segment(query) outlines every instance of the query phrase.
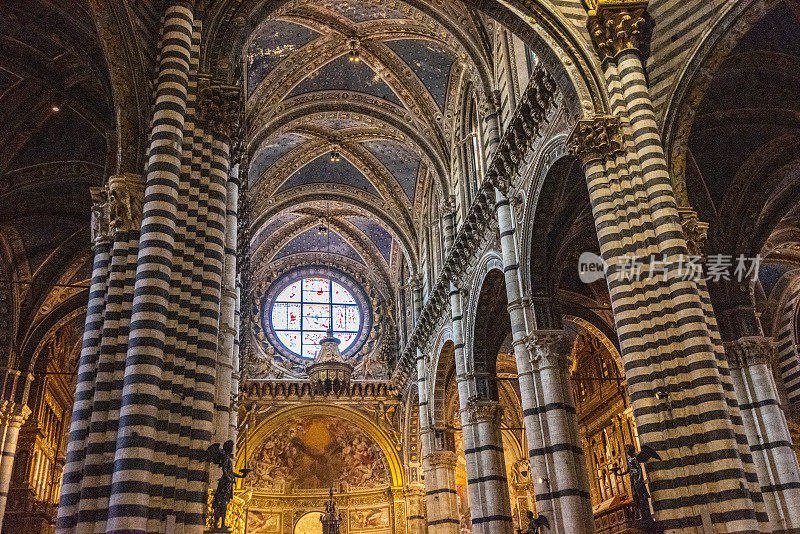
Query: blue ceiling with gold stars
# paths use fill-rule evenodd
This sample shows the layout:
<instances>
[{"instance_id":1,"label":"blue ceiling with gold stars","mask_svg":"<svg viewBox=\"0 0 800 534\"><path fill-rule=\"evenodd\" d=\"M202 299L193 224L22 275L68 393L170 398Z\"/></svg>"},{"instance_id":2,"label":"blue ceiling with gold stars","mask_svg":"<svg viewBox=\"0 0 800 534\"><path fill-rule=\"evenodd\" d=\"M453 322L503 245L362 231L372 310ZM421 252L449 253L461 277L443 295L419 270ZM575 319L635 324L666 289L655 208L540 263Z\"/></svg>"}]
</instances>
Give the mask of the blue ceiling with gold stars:
<instances>
[{"instance_id":1,"label":"blue ceiling with gold stars","mask_svg":"<svg viewBox=\"0 0 800 534\"><path fill-rule=\"evenodd\" d=\"M295 254L309 252L313 252L328 253L347 257L360 263L364 263L361 257L349 243L333 230L329 230L322 233L318 227L314 227L309 229L293 238L285 245L284 245L274 257L273 260L277 260Z\"/></svg>"},{"instance_id":2,"label":"blue ceiling with gold stars","mask_svg":"<svg viewBox=\"0 0 800 534\"><path fill-rule=\"evenodd\" d=\"M251 93L260 82L276 65L289 56L295 51L315 38L320 37L318 33L304 26L281 20L268 20L258 27L251 41L248 56L247 72L248 76L248 92Z\"/></svg>"},{"instance_id":3,"label":"blue ceiling with gold stars","mask_svg":"<svg viewBox=\"0 0 800 534\"><path fill-rule=\"evenodd\" d=\"M323 154L301 168L291 175L287 181L282 184L276 192L278 194L291 188L314 183L335 183L357 188L377 197L381 197L373 186L362 173L342 156L338 162L331 162L329 154Z\"/></svg>"},{"instance_id":4,"label":"blue ceiling with gold stars","mask_svg":"<svg viewBox=\"0 0 800 534\"><path fill-rule=\"evenodd\" d=\"M391 89L364 61L351 62L345 54L337 58L310 74L289 93L288 98L316 91L342 90L366 93L392 102L398 105L403 105Z\"/></svg>"},{"instance_id":5,"label":"blue ceiling with gold stars","mask_svg":"<svg viewBox=\"0 0 800 534\"><path fill-rule=\"evenodd\" d=\"M455 60L455 55L443 46L430 40L416 39L401 39L387 42L388 46L398 55L399 55L425 85L441 110L445 107L450 70Z\"/></svg>"}]
</instances>

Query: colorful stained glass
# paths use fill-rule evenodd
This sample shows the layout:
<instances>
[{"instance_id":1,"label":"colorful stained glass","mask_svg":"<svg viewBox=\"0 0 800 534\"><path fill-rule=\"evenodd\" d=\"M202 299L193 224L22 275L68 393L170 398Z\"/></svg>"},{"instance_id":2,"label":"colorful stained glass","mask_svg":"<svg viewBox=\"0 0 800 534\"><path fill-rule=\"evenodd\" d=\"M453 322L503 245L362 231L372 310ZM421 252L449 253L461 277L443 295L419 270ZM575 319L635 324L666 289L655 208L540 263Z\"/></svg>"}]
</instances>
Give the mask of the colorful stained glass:
<instances>
[{"instance_id":1,"label":"colorful stained glass","mask_svg":"<svg viewBox=\"0 0 800 534\"><path fill-rule=\"evenodd\" d=\"M325 303L330 302L330 280L323 278L307 278L302 281L303 291L302 290L303 302L310 302Z\"/></svg>"},{"instance_id":2,"label":"colorful stained glass","mask_svg":"<svg viewBox=\"0 0 800 534\"><path fill-rule=\"evenodd\" d=\"M352 294L341 285L326 278L318 277L299 280L290 284L278 294L271 311L271 325L281 343L292 352L307 358L314 358L318 354L320 341L328 328L332 328L335 336L341 340L340 350L345 350L356 341L361 322L360 310Z\"/></svg>"},{"instance_id":3,"label":"colorful stained glass","mask_svg":"<svg viewBox=\"0 0 800 534\"><path fill-rule=\"evenodd\" d=\"M331 290L332 294L332 298L331 299L333 304L351 304L355 305L356 302L350 293L340 285L333 281Z\"/></svg>"},{"instance_id":4,"label":"colorful stained glass","mask_svg":"<svg viewBox=\"0 0 800 534\"><path fill-rule=\"evenodd\" d=\"M326 331L330 326L330 305L326 304L303 304L303 331Z\"/></svg>"},{"instance_id":5,"label":"colorful stained glass","mask_svg":"<svg viewBox=\"0 0 800 534\"><path fill-rule=\"evenodd\" d=\"M355 333L341 333L336 335L340 339L340 343L339 347L340 351L344 351L352 345L356 338L357 334Z\"/></svg>"},{"instance_id":6,"label":"colorful stained glass","mask_svg":"<svg viewBox=\"0 0 800 534\"><path fill-rule=\"evenodd\" d=\"M276 331L276 334L280 342L290 350L295 353L299 354L301 350L301 332L280 331Z\"/></svg>"},{"instance_id":7,"label":"colorful stained glass","mask_svg":"<svg viewBox=\"0 0 800 534\"><path fill-rule=\"evenodd\" d=\"M284 289L280 292L276 299L277 302L301 302L301 283L302 282L298 281L291 284Z\"/></svg>"}]
</instances>

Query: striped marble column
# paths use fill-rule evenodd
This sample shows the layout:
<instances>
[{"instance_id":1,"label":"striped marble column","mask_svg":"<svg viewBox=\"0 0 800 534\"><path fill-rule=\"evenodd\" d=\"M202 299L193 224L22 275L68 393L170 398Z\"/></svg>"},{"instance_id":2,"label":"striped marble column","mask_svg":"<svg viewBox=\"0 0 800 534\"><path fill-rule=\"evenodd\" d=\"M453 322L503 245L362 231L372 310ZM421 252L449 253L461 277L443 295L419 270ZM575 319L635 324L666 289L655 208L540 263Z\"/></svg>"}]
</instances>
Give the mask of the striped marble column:
<instances>
[{"instance_id":1,"label":"striped marble column","mask_svg":"<svg viewBox=\"0 0 800 534\"><path fill-rule=\"evenodd\" d=\"M225 256L222 286L222 299L220 309L220 331L217 364L222 376L222 382L218 380L215 413L215 441L220 442L235 438L235 426L231 427L232 397L237 393L238 385L233 378L238 371L238 320L237 316L238 302L237 277L237 215L239 184L237 164L234 169L227 183L225 242Z\"/></svg>"},{"instance_id":2,"label":"striped marble column","mask_svg":"<svg viewBox=\"0 0 800 534\"><path fill-rule=\"evenodd\" d=\"M1 453L0 460L0 527L2 527L13 468L20 428L32 412L26 404L6 400L0 403L0 449Z\"/></svg>"},{"instance_id":3,"label":"striped marble column","mask_svg":"<svg viewBox=\"0 0 800 534\"><path fill-rule=\"evenodd\" d=\"M443 429L435 430L429 402L429 386L424 354L417 348L417 367L420 419L420 439L422 452L426 509L427 532L434 534L457 534L459 530L459 518L455 477L456 457L453 448L454 441L450 430L450 440L446 439Z\"/></svg>"},{"instance_id":4,"label":"striped marble column","mask_svg":"<svg viewBox=\"0 0 800 534\"><path fill-rule=\"evenodd\" d=\"M571 138L572 151L583 160L602 256L608 267L608 282L633 410L641 442L659 451L663 461L649 462L647 470L655 515L665 529L703 528L708 531L768 531L767 518L737 407L729 402L727 370L715 345L701 292L695 281L685 279L679 265L687 251L642 64L637 52L647 3L622 3L600 0L589 18L589 28L604 63L613 116L579 122ZM636 263L648 265L655 260L660 270L652 276L637 274Z\"/></svg>"},{"instance_id":5,"label":"striped marble column","mask_svg":"<svg viewBox=\"0 0 800 534\"><path fill-rule=\"evenodd\" d=\"M93 204L92 209L92 237L94 257L82 346L78 367L75 396L65 457L58 515L59 527L63 517L73 517L77 507L84 462L86 454L86 441L90 431L90 421L92 412L98 360L102 335L111 257L111 240L109 226L108 195L105 187L92 187L91 192Z\"/></svg>"},{"instance_id":6,"label":"striped marble column","mask_svg":"<svg viewBox=\"0 0 800 534\"><path fill-rule=\"evenodd\" d=\"M463 438L466 463L473 533L500 534L514 532L500 429L501 409L498 402L488 398L489 386L483 382L487 377L478 377L470 371L465 350L464 337L462 294L452 283L449 294L450 300L452 328Z\"/></svg>"},{"instance_id":7,"label":"striped marble column","mask_svg":"<svg viewBox=\"0 0 800 534\"><path fill-rule=\"evenodd\" d=\"M443 242L446 255L452 248L455 236L455 207L453 202L446 202L442 208L443 236Z\"/></svg>"},{"instance_id":8,"label":"striped marble column","mask_svg":"<svg viewBox=\"0 0 800 534\"><path fill-rule=\"evenodd\" d=\"M567 361L570 345L563 331L534 331L530 337L527 332L526 312L519 274L517 248L511 208L508 200L500 190L495 190L495 197L504 267L505 282L518 377L538 513L547 516L554 533L594 533L594 525L585 460L580 444Z\"/></svg>"},{"instance_id":9,"label":"striped marble column","mask_svg":"<svg viewBox=\"0 0 800 534\"><path fill-rule=\"evenodd\" d=\"M500 104L499 99L492 95L494 102L484 101L480 107L484 137L484 153L489 161L500 143L501 133Z\"/></svg>"},{"instance_id":10,"label":"striped marble column","mask_svg":"<svg viewBox=\"0 0 800 534\"><path fill-rule=\"evenodd\" d=\"M761 336L748 336L725 344L725 351L730 365L734 388L764 498L765 507L770 519L773 532L800 532L800 470L797 457L792 447L792 440L771 369L777 353L775 345L771 339Z\"/></svg>"},{"instance_id":11,"label":"striped marble column","mask_svg":"<svg viewBox=\"0 0 800 534\"><path fill-rule=\"evenodd\" d=\"M158 490L151 483L154 472L164 468L154 464L157 433L157 417L161 402L163 387L164 351L176 222L185 112L190 60L192 51L193 11L191 2L177 0L166 7L159 73L155 92L151 142L146 180L146 187L130 329L114 462L111 497L109 501L107 530L146 534L151 513L150 494Z\"/></svg>"},{"instance_id":12,"label":"striped marble column","mask_svg":"<svg viewBox=\"0 0 800 534\"><path fill-rule=\"evenodd\" d=\"M460 527L456 485L456 469L457 459L454 451L446 450L434 450L429 452L423 451L423 468L425 479L425 491L427 522L427 532L431 534L458 534Z\"/></svg>"}]
</instances>

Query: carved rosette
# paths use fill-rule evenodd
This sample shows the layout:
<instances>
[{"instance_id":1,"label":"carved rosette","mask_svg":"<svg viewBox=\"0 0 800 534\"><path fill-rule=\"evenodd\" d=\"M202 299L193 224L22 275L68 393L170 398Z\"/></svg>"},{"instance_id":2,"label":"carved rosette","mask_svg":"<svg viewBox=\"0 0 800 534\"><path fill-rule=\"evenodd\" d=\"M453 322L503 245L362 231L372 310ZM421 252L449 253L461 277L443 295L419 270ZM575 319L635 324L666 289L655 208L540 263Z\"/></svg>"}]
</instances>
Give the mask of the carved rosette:
<instances>
[{"instance_id":1,"label":"carved rosette","mask_svg":"<svg viewBox=\"0 0 800 534\"><path fill-rule=\"evenodd\" d=\"M572 341L562 330L554 330L552 331L534 331L525 338L525 345L528 350L531 365L534 370L540 370L548 368L557 367L566 370L569 366L569 358L571 354L572 345Z\"/></svg>"},{"instance_id":2,"label":"carved rosette","mask_svg":"<svg viewBox=\"0 0 800 534\"><path fill-rule=\"evenodd\" d=\"M618 117L605 115L598 116L591 120L580 120L571 133L567 142L569 152L585 163L597 159L602 160L622 150L624 145L621 122Z\"/></svg>"},{"instance_id":3,"label":"carved rosette","mask_svg":"<svg viewBox=\"0 0 800 534\"><path fill-rule=\"evenodd\" d=\"M145 184L141 175L129 173L110 176L107 185L109 226L112 233L140 230L142 222Z\"/></svg>"},{"instance_id":4,"label":"carved rosette","mask_svg":"<svg viewBox=\"0 0 800 534\"><path fill-rule=\"evenodd\" d=\"M501 405L496 401L473 399L469 399L462 411L467 413L469 422L473 424L484 423L499 424L502 416L503 410Z\"/></svg>"},{"instance_id":5,"label":"carved rosette","mask_svg":"<svg viewBox=\"0 0 800 534\"><path fill-rule=\"evenodd\" d=\"M647 0L597 0L595 9L590 11L587 23L588 30L598 51L601 61L610 60L616 57L624 51L639 51L642 41L647 5Z\"/></svg>"},{"instance_id":6,"label":"carved rosette","mask_svg":"<svg viewBox=\"0 0 800 534\"><path fill-rule=\"evenodd\" d=\"M104 187L91 187L90 192L92 200L91 231L91 238L93 243L96 244L109 241L111 236L110 228L109 207L109 201L107 189Z\"/></svg>"},{"instance_id":7,"label":"carved rosette","mask_svg":"<svg viewBox=\"0 0 800 534\"><path fill-rule=\"evenodd\" d=\"M687 248L690 255L699 256L703 254L708 232L709 224L700 221L697 214L694 210L687 208L678 208L684 235L687 243Z\"/></svg>"},{"instance_id":8,"label":"carved rosette","mask_svg":"<svg viewBox=\"0 0 800 534\"><path fill-rule=\"evenodd\" d=\"M735 341L724 343L725 350L729 365L733 368L740 369L761 364L771 365L776 355L776 347L774 341L769 338L761 336L750 336L743 337Z\"/></svg>"},{"instance_id":9,"label":"carved rosette","mask_svg":"<svg viewBox=\"0 0 800 534\"><path fill-rule=\"evenodd\" d=\"M241 92L239 87L223 85L208 85L200 89L199 94L197 111L198 119L208 129L212 131L214 135L222 137L228 140L235 138L240 129L241 119Z\"/></svg>"}]
</instances>

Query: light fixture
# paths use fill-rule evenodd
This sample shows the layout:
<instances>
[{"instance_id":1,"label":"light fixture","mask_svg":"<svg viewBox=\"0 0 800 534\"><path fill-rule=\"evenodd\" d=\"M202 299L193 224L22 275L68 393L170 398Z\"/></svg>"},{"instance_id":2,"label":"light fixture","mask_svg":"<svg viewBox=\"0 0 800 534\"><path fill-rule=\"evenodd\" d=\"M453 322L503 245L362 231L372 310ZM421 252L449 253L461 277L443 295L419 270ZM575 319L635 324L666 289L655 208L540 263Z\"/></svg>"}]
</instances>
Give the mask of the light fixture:
<instances>
[{"instance_id":1,"label":"light fixture","mask_svg":"<svg viewBox=\"0 0 800 534\"><path fill-rule=\"evenodd\" d=\"M51 107L52 111L57 113L58 112L60 111L60 107L55 105Z\"/></svg>"},{"instance_id":2,"label":"light fixture","mask_svg":"<svg viewBox=\"0 0 800 534\"><path fill-rule=\"evenodd\" d=\"M332 147L330 153L330 161L333 162L339 162L341 158L341 156L337 148L336 147Z\"/></svg>"},{"instance_id":3,"label":"light fixture","mask_svg":"<svg viewBox=\"0 0 800 534\"><path fill-rule=\"evenodd\" d=\"M348 54L348 61L353 62L359 62L360 58L358 46L358 41L354 40L350 42L351 48Z\"/></svg>"}]
</instances>

